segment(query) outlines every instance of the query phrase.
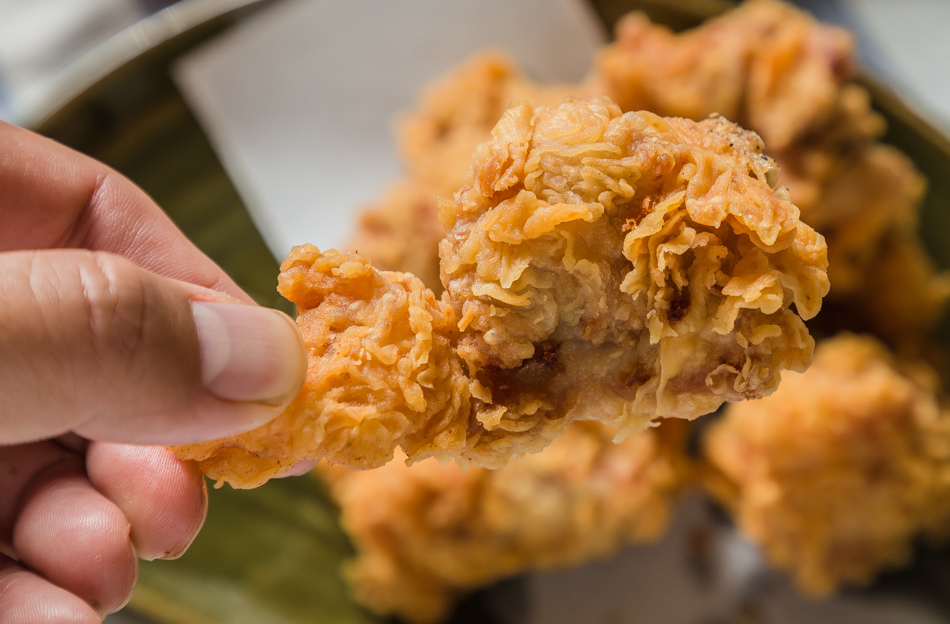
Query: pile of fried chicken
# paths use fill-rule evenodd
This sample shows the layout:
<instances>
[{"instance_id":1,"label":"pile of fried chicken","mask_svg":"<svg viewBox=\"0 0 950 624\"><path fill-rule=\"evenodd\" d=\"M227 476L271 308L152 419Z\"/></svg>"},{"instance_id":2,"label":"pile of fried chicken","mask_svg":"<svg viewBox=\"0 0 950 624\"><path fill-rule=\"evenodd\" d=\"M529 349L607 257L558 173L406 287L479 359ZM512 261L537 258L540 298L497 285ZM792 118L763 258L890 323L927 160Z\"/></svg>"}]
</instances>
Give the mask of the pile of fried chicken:
<instances>
[{"instance_id":1,"label":"pile of fried chicken","mask_svg":"<svg viewBox=\"0 0 950 624\"><path fill-rule=\"evenodd\" d=\"M852 37L777 0L751 0L691 31L674 33L639 14L626 16L582 84L538 85L499 52L479 55L430 86L398 128L405 176L360 215L351 254L296 247L281 267L280 292L296 304L309 355L308 381L293 405L274 422L242 436L175 449L212 478L251 488L304 459L324 459L319 467L358 551L345 570L358 599L375 611L424 624L444 620L456 599L478 586L527 570L574 564L662 536L682 492L700 486L732 513L739 530L810 594L826 594L846 583L867 583L881 570L907 563L915 538L944 539L950 531L950 421L935 364L934 333L950 295L950 276L935 269L916 233L925 182L908 157L879 140L885 129L865 89L855 83ZM703 435L701 456L686 451L692 419L715 410L729 402Z\"/></svg>"}]
</instances>

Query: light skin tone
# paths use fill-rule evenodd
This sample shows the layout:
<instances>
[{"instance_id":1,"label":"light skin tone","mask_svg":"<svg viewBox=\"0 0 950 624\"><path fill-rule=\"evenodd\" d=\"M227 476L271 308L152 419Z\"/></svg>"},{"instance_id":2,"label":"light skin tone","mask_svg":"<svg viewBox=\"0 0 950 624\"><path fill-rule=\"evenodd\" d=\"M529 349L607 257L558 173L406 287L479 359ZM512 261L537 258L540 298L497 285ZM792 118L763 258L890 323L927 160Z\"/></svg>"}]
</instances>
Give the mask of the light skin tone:
<instances>
[{"instance_id":1,"label":"light skin tone","mask_svg":"<svg viewBox=\"0 0 950 624\"><path fill-rule=\"evenodd\" d=\"M204 522L207 501L204 480L193 465L180 461L163 446L213 439L252 429L277 416L301 387L306 367L304 348L293 321L281 313L256 306L213 262L198 251L140 189L106 166L24 130L0 123L0 398L0 612L3 622L93 623L126 604L137 575L138 559L175 558L185 551Z\"/></svg>"}]
</instances>

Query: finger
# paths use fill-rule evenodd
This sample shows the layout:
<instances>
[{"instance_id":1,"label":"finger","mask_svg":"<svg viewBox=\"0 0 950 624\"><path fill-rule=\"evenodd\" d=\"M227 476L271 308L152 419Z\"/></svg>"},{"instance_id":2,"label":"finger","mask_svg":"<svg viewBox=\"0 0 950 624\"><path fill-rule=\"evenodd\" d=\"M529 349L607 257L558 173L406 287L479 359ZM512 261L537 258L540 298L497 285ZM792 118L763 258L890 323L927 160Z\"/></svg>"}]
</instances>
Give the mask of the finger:
<instances>
[{"instance_id":1,"label":"finger","mask_svg":"<svg viewBox=\"0 0 950 624\"><path fill-rule=\"evenodd\" d=\"M13 548L20 563L52 583L82 598L102 615L119 609L127 602L135 582L138 568L137 559L130 540L128 521L117 507L94 489L85 475L81 459L70 462L60 462L38 475L23 494L13 532Z\"/></svg>"},{"instance_id":2,"label":"finger","mask_svg":"<svg viewBox=\"0 0 950 624\"><path fill-rule=\"evenodd\" d=\"M17 446L0 447L0 501L4 501L0 506L0 553L13 556L12 534L18 508L16 503L36 476L56 464L66 461L77 461L78 456L52 442L39 442L39 443Z\"/></svg>"},{"instance_id":3,"label":"finger","mask_svg":"<svg viewBox=\"0 0 950 624\"><path fill-rule=\"evenodd\" d=\"M0 121L0 250L44 249L58 247L77 247L116 253L157 274L192 283L225 293L245 302L251 301L218 267L187 240L165 214L144 192L122 176L101 163L50 140Z\"/></svg>"},{"instance_id":4,"label":"finger","mask_svg":"<svg viewBox=\"0 0 950 624\"><path fill-rule=\"evenodd\" d=\"M162 447L93 442L88 449L86 463L88 477L95 488L119 507L131 525L131 538L139 557L148 560L159 558L170 559L181 555L194 539L204 522L207 509L207 494L203 477L193 462L184 462Z\"/></svg>"},{"instance_id":5,"label":"finger","mask_svg":"<svg viewBox=\"0 0 950 624\"><path fill-rule=\"evenodd\" d=\"M7 557L0 555L0 620L5 624L33 624L40 622L47 624L98 624L101 620L95 610L88 604L76 596L44 579Z\"/></svg>"},{"instance_id":6,"label":"finger","mask_svg":"<svg viewBox=\"0 0 950 624\"><path fill-rule=\"evenodd\" d=\"M276 416L301 387L306 369L306 356L297 325L285 314L257 306L233 303L224 296L186 283L159 277L116 255L75 250L0 253L0 355L0 428L6 443L31 441L71 431L90 439L165 445L189 443L228 436L254 428Z\"/></svg>"}]
</instances>

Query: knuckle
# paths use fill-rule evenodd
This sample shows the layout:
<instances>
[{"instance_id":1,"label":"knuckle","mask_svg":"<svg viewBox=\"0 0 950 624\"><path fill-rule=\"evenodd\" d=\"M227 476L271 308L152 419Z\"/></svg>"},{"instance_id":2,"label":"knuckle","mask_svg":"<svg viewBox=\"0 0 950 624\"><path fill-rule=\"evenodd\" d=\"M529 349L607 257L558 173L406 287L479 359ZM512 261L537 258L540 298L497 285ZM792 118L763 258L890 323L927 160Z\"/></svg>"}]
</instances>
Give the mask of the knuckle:
<instances>
[{"instance_id":1,"label":"knuckle","mask_svg":"<svg viewBox=\"0 0 950 624\"><path fill-rule=\"evenodd\" d=\"M128 261L110 254L91 252L78 265L79 282L82 290L79 315L93 340L94 347L102 358L118 358L120 364L129 364L140 351L146 340L149 322L148 305L149 291L145 276Z\"/></svg>"}]
</instances>

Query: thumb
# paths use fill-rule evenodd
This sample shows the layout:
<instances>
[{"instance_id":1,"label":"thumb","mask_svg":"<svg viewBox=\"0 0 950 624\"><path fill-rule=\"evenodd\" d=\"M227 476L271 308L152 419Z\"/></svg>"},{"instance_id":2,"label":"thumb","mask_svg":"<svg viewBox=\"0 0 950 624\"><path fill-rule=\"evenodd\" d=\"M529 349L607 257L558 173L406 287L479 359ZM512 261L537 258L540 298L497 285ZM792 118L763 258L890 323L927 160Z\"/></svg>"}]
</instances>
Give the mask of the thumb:
<instances>
[{"instance_id":1,"label":"thumb","mask_svg":"<svg viewBox=\"0 0 950 624\"><path fill-rule=\"evenodd\" d=\"M289 317L275 310L239 303L220 293L153 274L119 256L101 252L57 250L0 253L0 418L0 444L18 443L55 436L71 431L90 439L149 444L183 444L224 437L254 428L277 416L302 386L307 361L299 331Z\"/></svg>"}]
</instances>

